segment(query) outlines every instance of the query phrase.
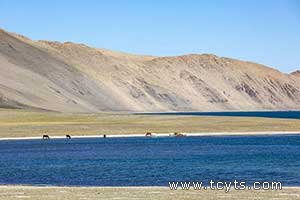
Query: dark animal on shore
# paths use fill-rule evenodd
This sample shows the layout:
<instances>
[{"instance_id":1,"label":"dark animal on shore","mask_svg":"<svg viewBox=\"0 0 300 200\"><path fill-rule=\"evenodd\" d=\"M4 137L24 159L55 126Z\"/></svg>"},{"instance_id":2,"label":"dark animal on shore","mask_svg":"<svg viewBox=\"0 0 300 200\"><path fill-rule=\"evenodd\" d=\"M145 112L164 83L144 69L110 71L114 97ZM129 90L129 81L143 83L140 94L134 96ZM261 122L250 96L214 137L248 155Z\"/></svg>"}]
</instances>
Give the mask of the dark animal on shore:
<instances>
[{"instance_id":1,"label":"dark animal on shore","mask_svg":"<svg viewBox=\"0 0 300 200\"><path fill-rule=\"evenodd\" d=\"M184 137L185 135L181 133L176 132L175 131L174 136L179 137Z\"/></svg>"},{"instance_id":2,"label":"dark animal on shore","mask_svg":"<svg viewBox=\"0 0 300 200\"><path fill-rule=\"evenodd\" d=\"M68 139L71 139L71 136L70 135L66 135L67 140Z\"/></svg>"},{"instance_id":3,"label":"dark animal on shore","mask_svg":"<svg viewBox=\"0 0 300 200\"><path fill-rule=\"evenodd\" d=\"M103 137L104 138L108 137L104 134Z\"/></svg>"},{"instance_id":4,"label":"dark animal on shore","mask_svg":"<svg viewBox=\"0 0 300 200\"><path fill-rule=\"evenodd\" d=\"M152 133L150 132L148 132L144 135L147 137L151 137L152 135Z\"/></svg>"},{"instance_id":5,"label":"dark animal on shore","mask_svg":"<svg viewBox=\"0 0 300 200\"><path fill-rule=\"evenodd\" d=\"M43 135L43 139L50 139L49 135Z\"/></svg>"}]
</instances>

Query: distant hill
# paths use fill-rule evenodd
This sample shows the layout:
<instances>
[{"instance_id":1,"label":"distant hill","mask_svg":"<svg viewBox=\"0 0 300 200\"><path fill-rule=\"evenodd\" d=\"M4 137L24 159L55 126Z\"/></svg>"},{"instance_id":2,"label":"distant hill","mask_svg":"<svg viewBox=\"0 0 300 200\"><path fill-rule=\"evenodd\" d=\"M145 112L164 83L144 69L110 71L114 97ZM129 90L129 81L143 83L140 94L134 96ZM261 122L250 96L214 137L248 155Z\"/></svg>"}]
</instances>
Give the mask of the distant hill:
<instances>
[{"instance_id":1,"label":"distant hill","mask_svg":"<svg viewBox=\"0 0 300 200\"><path fill-rule=\"evenodd\" d=\"M299 70L292 72L291 75L298 77L300 77L300 70Z\"/></svg>"},{"instance_id":2,"label":"distant hill","mask_svg":"<svg viewBox=\"0 0 300 200\"><path fill-rule=\"evenodd\" d=\"M274 69L254 63L207 54L166 57L140 56L89 47L83 44L76 44L69 42L64 43L45 41L33 41L23 36L0 30L0 107L45 109L63 112L90 112L113 111L201 111L234 110L289 109L300 109L300 71L289 74L284 74Z\"/></svg>"}]
</instances>

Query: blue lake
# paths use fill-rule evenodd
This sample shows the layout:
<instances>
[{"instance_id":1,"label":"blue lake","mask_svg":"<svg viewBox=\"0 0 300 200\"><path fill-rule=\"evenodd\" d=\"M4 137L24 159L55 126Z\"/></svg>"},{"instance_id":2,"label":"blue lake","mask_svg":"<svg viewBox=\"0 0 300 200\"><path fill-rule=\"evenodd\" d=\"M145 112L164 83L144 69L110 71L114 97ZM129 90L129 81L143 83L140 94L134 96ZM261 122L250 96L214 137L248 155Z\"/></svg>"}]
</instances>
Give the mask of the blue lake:
<instances>
[{"instance_id":1,"label":"blue lake","mask_svg":"<svg viewBox=\"0 0 300 200\"><path fill-rule=\"evenodd\" d=\"M0 141L0 184L60 185L89 186L168 186L168 181L199 181L208 182L212 179L218 181L230 181L237 180L250 182L257 181L281 181L284 186L300 186L300 136L296 135L280 136L235 136L201 137L188 137L176 138L172 137L158 138L105 138L76 139L68 140L64 139L36 140Z\"/></svg>"},{"instance_id":2,"label":"blue lake","mask_svg":"<svg viewBox=\"0 0 300 200\"><path fill-rule=\"evenodd\" d=\"M225 112L173 112L153 113L136 113L139 115L182 115L201 116L221 116L240 117L258 117L277 118L281 118L296 119L300 119L300 111L240 111L229 111Z\"/></svg>"}]
</instances>

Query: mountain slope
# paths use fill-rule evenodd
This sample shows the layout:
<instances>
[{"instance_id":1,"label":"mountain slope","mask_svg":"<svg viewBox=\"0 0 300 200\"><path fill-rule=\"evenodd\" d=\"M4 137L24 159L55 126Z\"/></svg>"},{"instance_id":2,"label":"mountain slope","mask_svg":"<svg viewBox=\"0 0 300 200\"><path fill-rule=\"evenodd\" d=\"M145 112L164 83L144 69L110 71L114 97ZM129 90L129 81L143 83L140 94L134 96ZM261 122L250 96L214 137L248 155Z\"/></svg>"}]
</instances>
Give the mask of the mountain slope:
<instances>
[{"instance_id":1,"label":"mountain slope","mask_svg":"<svg viewBox=\"0 0 300 200\"><path fill-rule=\"evenodd\" d=\"M296 75L287 75L273 69L258 64L206 54L200 55L188 55L173 57L162 57L140 56L100 49L92 48L82 44L76 44L69 42L64 43L44 41L34 41L19 35L0 31L0 107L37 108L66 112L132 111L185 111L242 110L273 109L300 109L300 82Z\"/></svg>"}]
</instances>

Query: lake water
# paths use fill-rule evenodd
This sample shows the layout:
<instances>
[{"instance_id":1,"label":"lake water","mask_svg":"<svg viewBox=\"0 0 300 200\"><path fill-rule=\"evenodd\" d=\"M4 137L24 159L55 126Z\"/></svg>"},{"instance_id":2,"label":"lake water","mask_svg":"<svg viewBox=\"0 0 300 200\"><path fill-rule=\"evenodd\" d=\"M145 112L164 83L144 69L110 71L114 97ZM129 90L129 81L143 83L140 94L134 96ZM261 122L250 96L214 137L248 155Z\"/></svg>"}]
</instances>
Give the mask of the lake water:
<instances>
[{"instance_id":1,"label":"lake water","mask_svg":"<svg viewBox=\"0 0 300 200\"><path fill-rule=\"evenodd\" d=\"M300 186L300 135L280 136L235 136L201 137L188 137L176 138L172 137L158 138L105 138L76 139L68 140L64 139L36 140L0 141L0 184L60 185L89 186L168 186L168 181L198 181L209 182L210 180L225 181L237 180L250 182L257 181L281 181L284 186Z\"/></svg>"},{"instance_id":2,"label":"lake water","mask_svg":"<svg viewBox=\"0 0 300 200\"><path fill-rule=\"evenodd\" d=\"M227 111L229 112L174 112L154 113L143 113L142 115L146 114L147 115L173 115L183 115L202 116L222 116L241 117L258 117L277 118L281 118L296 119L300 119L300 111L243 111L241 112L237 111L231 112ZM141 113L136 113L139 114Z\"/></svg>"}]
</instances>

